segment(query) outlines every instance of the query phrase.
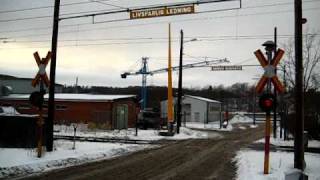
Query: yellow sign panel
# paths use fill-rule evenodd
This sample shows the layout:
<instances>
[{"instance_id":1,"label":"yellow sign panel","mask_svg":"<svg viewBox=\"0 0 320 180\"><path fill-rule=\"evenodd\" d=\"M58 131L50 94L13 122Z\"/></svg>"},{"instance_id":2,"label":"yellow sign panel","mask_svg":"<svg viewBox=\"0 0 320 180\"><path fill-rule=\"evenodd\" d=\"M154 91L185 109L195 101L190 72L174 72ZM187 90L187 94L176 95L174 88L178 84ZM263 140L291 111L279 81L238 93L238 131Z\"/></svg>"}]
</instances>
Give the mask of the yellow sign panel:
<instances>
[{"instance_id":1,"label":"yellow sign panel","mask_svg":"<svg viewBox=\"0 0 320 180\"><path fill-rule=\"evenodd\" d=\"M188 5L184 6L166 7L154 9L138 10L134 11L130 11L130 19L150 18L154 17L167 16L186 14L190 14L195 12L194 5Z\"/></svg>"}]
</instances>

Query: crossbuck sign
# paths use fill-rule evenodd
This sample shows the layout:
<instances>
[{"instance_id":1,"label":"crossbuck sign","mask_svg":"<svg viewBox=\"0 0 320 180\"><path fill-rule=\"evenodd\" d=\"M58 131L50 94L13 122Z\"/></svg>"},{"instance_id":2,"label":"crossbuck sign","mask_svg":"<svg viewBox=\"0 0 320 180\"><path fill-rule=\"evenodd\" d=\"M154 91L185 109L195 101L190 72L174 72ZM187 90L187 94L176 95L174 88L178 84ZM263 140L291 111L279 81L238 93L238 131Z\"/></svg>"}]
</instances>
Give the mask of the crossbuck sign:
<instances>
[{"instance_id":1,"label":"crossbuck sign","mask_svg":"<svg viewBox=\"0 0 320 180\"><path fill-rule=\"evenodd\" d=\"M268 81L271 79L272 84L273 82L274 87L278 92L283 93L285 90L284 86L282 84L275 73L276 67L280 61L284 54L284 50L280 49L278 49L274 57L270 63L270 65L267 60L261 51L262 50L258 50L254 52L254 53L261 65L264 69L264 74L262 77L259 81L256 87L256 91L257 93L261 93L263 90Z\"/></svg>"},{"instance_id":2,"label":"crossbuck sign","mask_svg":"<svg viewBox=\"0 0 320 180\"><path fill-rule=\"evenodd\" d=\"M39 68L39 70L37 74L33 80L32 81L32 86L35 87L39 84L40 81L44 81L43 82L46 86L47 87L49 86L50 82L45 69L47 65L51 58L51 53L49 50L46 57L41 59L38 53L39 52L36 52L33 54L36 62Z\"/></svg>"}]
</instances>

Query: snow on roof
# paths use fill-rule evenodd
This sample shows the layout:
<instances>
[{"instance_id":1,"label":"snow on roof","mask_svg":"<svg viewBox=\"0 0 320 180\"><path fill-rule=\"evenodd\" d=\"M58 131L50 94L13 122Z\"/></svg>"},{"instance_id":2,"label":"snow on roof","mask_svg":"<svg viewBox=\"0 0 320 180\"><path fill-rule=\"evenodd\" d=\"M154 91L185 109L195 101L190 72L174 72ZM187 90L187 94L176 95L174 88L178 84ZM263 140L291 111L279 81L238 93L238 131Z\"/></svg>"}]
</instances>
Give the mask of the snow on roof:
<instances>
[{"instance_id":1,"label":"snow on roof","mask_svg":"<svg viewBox=\"0 0 320 180\"><path fill-rule=\"evenodd\" d=\"M56 93L55 95L55 99L58 100L66 100L73 101L71 100L77 101L81 100L96 101L109 101L118 99L133 98L137 96L133 95L106 95L88 94L79 94L61 93ZM10 99L29 99L30 94L11 94L8 96L3 97L1 98ZM44 98L47 99L48 99L48 94L45 94Z\"/></svg>"},{"instance_id":2,"label":"snow on roof","mask_svg":"<svg viewBox=\"0 0 320 180\"><path fill-rule=\"evenodd\" d=\"M20 114L19 111L18 113L14 107L5 107L1 106L0 109L0 113L1 115L5 114L8 115L13 115Z\"/></svg>"},{"instance_id":3,"label":"snow on roof","mask_svg":"<svg viewBox=\"0 0 320 180\"><path fill-rule=\"evenodd\" d=\"M206 98L205 98L198 96L185 95L185 97L188 97L196 99L203 101L215 103L220 103L222 102L214 100Z\"/></svg>"}]
</instances>

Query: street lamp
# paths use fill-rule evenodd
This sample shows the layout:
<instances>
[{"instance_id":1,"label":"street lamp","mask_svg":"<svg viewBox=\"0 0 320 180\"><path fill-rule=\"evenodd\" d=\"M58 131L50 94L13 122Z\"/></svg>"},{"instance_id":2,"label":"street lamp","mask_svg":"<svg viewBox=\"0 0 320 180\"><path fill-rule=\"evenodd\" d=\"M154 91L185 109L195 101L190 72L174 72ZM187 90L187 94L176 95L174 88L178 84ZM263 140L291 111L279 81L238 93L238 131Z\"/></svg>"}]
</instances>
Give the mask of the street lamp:
<instances>
[{"instance_id":1,"label":"street lamp","mask_svg":"<svg viewBox=\"0 0 320 180\"><path fill-rule=\"evenodd\" d=\"M184 42L183 39L183 30L181 30L180 33L181 38L180 41L180 53L179 68L179 72L178 89L178 95L177 106L178 104L177 111L177 133L178 135L180 131L181 121L181 116L182 116L181 112L182 106L181 108L182 91L182 72L183 50L183 44L190 42L196 41L198 40L197 38L193 38L189 40Z\"/></svg>"}]
</instances>

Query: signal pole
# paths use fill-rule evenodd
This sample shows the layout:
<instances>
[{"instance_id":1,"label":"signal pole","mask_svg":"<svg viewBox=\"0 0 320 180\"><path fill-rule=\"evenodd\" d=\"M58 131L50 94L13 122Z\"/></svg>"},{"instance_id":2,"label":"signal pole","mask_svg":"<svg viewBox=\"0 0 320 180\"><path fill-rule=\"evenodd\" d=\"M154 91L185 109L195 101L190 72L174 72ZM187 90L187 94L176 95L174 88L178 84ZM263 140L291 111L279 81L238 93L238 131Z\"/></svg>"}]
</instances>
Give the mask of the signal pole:
<instances>
[{"instance_id":1,"label":"signal pole","mask_svg":"<svg viewBox=\"0 0 320 180\"><path fill-rule=\"evenodd\" d=\"M274 120L273 118L273 134L274 138L277 138L277 103L274 104L273 114L274 112L273 116ZM277 48L277 27L275 27L274 30L274 56L276 56ZM277 98L277 91L275 87L274 89L274 94L276 100ZM275 73L277 76L277 66L275 69Z\"/></svg>"},{"instance_id":2,"label":"signal pole","mask_svg":"<svg viewBox=\"0 0 320 180\"><path fill-rule=\"evenodd\" d=\"M295 14L295 72L295 79L296 83L295 90L295 109L296 113L295 126L294 151L294 167L303 171L305 167L304 166L304 147L303 143L304 121L304 103L303 80L303 56L302 45L303 47L302 40L302 0L294 0Z\"/></svg>"},{"instance_id":3,"label":"signal pole","mask_svg":"<svg viewBox=\"0 0 320 180\"><path fill-rule=\"evenodd\" d=\"M49 152L53 150L53 124L55 112L55 104L54 100L55 82L56 62L57 48L58 36L59 16L60 4L60 0L55 0L54 12L53 27L52 42L51 49L52 55L50 69L50 81L49 92L48 109L48 113L47 134L47 145L46 147Z\"/></svg>"}]
</instances>

